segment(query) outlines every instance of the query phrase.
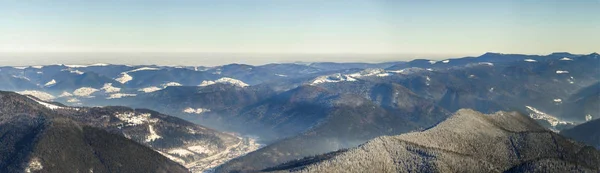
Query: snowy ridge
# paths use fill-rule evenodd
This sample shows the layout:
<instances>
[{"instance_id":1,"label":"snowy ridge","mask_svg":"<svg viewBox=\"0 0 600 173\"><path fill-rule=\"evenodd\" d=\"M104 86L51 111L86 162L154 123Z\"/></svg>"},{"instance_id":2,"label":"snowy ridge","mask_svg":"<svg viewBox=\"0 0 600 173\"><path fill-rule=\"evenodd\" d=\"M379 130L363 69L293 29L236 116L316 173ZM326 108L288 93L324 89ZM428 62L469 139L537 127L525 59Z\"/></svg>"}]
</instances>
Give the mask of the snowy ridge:
<instances>
[{"instance_id":1,"label":"snowy ridge","mask_svg":"<svg viewBox=\"0 0 600 173\"><path fill-rule=\"evenodd\" d=\"M218 83L229 84L240 87L245 87L249 86L249 85L240 80L226 77L224 77L214 81L204 81L198 86L205 86L212 85Z\"/></svg>"},{"instance_id":2,"label":"snowy ridge","mask_svg":"<svg viewBox=\"0 0 600 173\"><path fill-rule=\"evenodd\" d=\"M52 86L53 85L57 83L56 80L52 79L52 80L48 82L45 84L43 85L46 87Z\"/></svg>"},{"instance_id":3,"label":"snowy ridge","mask_svg":"<svg viewBox=\"0 0 600 173\"><path fill-rule=\"evenodd\" d=\"M565 125L568 124L575 124L572 122L562 121L559 119L551 115L545 113L535 108L530 106L526 106L526 107L530 112L530 117L537 120L544 120L548 122L554 127L561 124Z\"/></svg>"},{"instance_id":4,"label":"snowy ridge","mask_svg":"<svg viewBox=\"0 0 600 173\"><path fill-rule=\"evenodd\" d=\"M59 106L44 102L38 100L38 99L30 97L32 96L27 96L31 99L37 102L37 103L46 107L53 110L58 109L64 109L64 107Z\"/></svg>"},{"instance_id":5,"label":"snowy ridge","mask_svg":"<svg viewBox=\"0 0 600 173\"><path fill-rule=\"evenodd\" d=\"M411 68L407 68L399 70L388 71L386 72L392 73L403 74L405 75L414 73L419 72L426 71L425 69L416 67L409 67Z\"/></svg>"},{"instance_id":6,"label":"snowy ridge","mask_svg":"<svg viewBox=\"0 0 600 173\"><path fill-rule=\"evenodd\" d=\"M390 73L401 73L405 70L393 71L386 71L383 69L366 69L364 70L356 73L346 74L337 73L329 75L321 76L314 78L310 84L313 85L324 83L331 83L348 81L349 82L353 82L360 78L373 76L380 77L384 77L393 75Z\"/></svg>"},{"instance_id":7,"label":"snowy ridge","mask_svg":"<svg viewBox=\"0 0 600 173\"><path fill-rule=\"evenodd\" d=\"M334 74L325 76L320 76L314 79L310 85L314 85L324 83L329 83L342 82L346 81L351 82L356 81L356 79L348 75L343 75L339 73Z\"/></svg>"},{"instance_id":8,"label":"snowy ridge","mask_svg":"<svg viewBox=\"0 0 600 173\"><path fill-rule=\"evenodd\" d=\"M140 71L149 70L161 70L158 68L146 67L142 67L140 68L124 72L122 72L120 76L117 78L115 78L115 80L123 84L128 82L129 81L133 80L133 77L128 74L128 73Z\"/></svg>"},{"instance_id":9,"label":"snowy ridge","mask_svg":"<svg viewBox=\"0 0 600 173\"><path fill-rule=\"evenodd\" d=\"M48 93L42 91L32 90L26 90L24 91L17 92L18 94L25 95L30 95L35 97L41 100L46 101L50 101L56 98L52 95Z\"/></svg>"},{"instance_id":10,"label":"snowy ridge","mask_svg":"<svg viewBox=\"0 0 600 173\"><path fill-rule=\"evenodd\" d=\"M563 61L572 61L573 59L566 57L564 57L559 60Z\"/></svg>"}]
</instances>

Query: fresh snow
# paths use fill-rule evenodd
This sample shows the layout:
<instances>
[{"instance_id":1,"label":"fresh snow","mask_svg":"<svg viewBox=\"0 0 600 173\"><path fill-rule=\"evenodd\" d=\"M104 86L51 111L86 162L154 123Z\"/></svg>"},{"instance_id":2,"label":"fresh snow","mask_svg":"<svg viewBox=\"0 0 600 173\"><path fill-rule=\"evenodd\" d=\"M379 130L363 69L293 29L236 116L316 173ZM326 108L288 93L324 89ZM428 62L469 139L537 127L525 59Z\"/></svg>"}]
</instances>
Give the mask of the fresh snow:
<instances>
[{"instance_id":1,"label":"fresh snow","mask_svg":"<svg viewBox=\"0 0 600 173\"><path fill-rule=\"evenodd\" d=\"M122 89L120 88L114 87L113 88L112 83L105 83L103 87L100 89L102 90L106 93L115 93L120 91Z\"/></svg>"},{"instance_id":2,"label":"fresh snow","mask_svg":"<svg viewBox=\"0 0 600 173\"><path fill-rule=\"evenodd\" d=\"M210 109L200 108L196 108L196 109L189 107L183 110L184 113L195 114L201 114L206 112L210 112Z\"/></svg>"},{"instance_id":3,"label":"fresh snow","mask_svg":"<svg viewBox=\"0 0 600 173\"><path fill-rule=\"evenodd\" d=\"M26 90L24 91L17 92L18 94L25 95L30 95L35 97L41 100L46 101L50 101L56 98L52 95L48 93L42 91L32 90Z\"/></svg>"},{"instance_id":4,"label":"fresh snow","mask_svg":"<svg viewBox=\"0 0 600 173\"><path fill-rule=\"evenodd\" d=\"M139 91L147 93L149 93L161 90L162 89L164 88L155 87L157 86L151 86L153 87L149 87L138 89L138 91Z\"/></svg>"},{"instance_id":5,"label":"fresh snow","mask_svg":"<svg viewBox=\"0 0 600 173\"><path fill-rule=\"evenodd\" d=\"M526 59L523 61L530 62L538 62L536 60L532 59Z\"/></svg>"},{"instance_id":6,"label":"fresh snow","mask_svg":"<svg viewBox=\"0 0 600 173\"><path fill-rule=\"evenodd\" d=\"M92 95L95 91L96 92L100 90L94 88L88 87L83 87L78 89L77 89L73 91L73 95L81 97L91 97L91 93Z\"/></svg>"},{"instance_id":7,"label":"fresh snow","mask_svg":"<svg viewBox=\"0 0 600 173\"><path fill-rule=\"evenodd\" d=\"M570 72L566 71L557 70L556 73L559 74L566 74Z\"/></svg>"},{"instance_id":8,"label":"fresh snow","mask_svg":"<svg viewBox=\"0 0 600 173\"><path fill-rule=\"evenodd\" d=\"M45 84L44 83L44 87L45 85L46 87L51 86L57 83L56 80L52 79L52 80L48 82Z\"/></svg>"},{"instance_id":9,"label":"fresh snow","mask_svg":"<svg viewBox=\"0 0 600 173\"><path fill-rule=\"evenodd\" d=\"M241 87L245 87L249 86L249 85L240 80L226 77L224 77L214 81L204 81L198 86L205 86L212 85L218 83L230 84L236 86Z\"/></svg>"}]
</instances>

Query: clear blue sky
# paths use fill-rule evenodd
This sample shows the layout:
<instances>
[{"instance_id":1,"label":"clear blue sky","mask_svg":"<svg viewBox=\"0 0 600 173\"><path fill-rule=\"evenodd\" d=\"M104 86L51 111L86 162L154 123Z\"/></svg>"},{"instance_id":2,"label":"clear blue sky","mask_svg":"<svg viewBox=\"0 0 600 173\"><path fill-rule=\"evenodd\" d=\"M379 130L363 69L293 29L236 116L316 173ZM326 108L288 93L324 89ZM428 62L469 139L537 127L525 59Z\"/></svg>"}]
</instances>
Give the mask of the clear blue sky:
<instances>
[{"instance_id":1,"label":"clear blue sky","mask_svg":"<svg viewBox=\"0 0 600 173\"><path fill-rule=\"evenodd\" d=\"M577 53L588 53L600 50L600 0L461 0L457 1L445 0L264 0L257 1L245 0L138 0L13 0L0 0L0 52L18 53L47 52L170 52L268 53L273 54L396 54L429 55L476 55L488 52L543 54L559 51L567 51Z\"/></svg>"}]
</instances>

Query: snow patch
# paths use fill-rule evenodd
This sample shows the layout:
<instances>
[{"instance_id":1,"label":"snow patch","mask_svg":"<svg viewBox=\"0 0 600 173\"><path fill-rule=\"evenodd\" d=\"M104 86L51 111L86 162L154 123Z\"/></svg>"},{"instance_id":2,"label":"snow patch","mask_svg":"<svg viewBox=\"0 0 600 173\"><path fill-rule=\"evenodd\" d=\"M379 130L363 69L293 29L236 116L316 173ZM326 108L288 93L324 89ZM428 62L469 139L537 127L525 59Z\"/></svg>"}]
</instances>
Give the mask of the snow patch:
<instances>
[{"instance_id":1,"label":"snow patch","mask_svg":"<svg viewBox=\"0 0 600 173\"><path fill-rule=\"evenodd\" d=\"M83 87L78 89L77 89L73 91L73 95L81 97L90 97L88 98L94 97L90 95L100 90L94 88L88 87Z\"/></svg>"},{"instance_id":2,"label":"snow patch","mask_svg":"<svg viewBox=\"0 0 600 173\"><path fill-rule=\"evenodd\" d=\"M52 95L48 93L42 91L32 90L26 90L24 91L17 92L18 94L25 95L30 95L35 97L41 100L46 101L50 101L56 98Z\"/></svg>"},{"instance_id":3,"label":"snow patch","mask_svg":"<svg viewBox=\"0 0 600 173\"><path fill-rule=\"evenodd\" d=\"M379 77L384 77L392 75L389 73L382 73L380 74L375 75Z\"/></svg>"},{"instance_id":4,"label":"snow patch","mask_svg":"<svg viewBox=\"0 0 600 173\"><path fill-rule=\"evenodd\" d=\"M562 101L562 99L554 99L553 101L557 103L561 103Z\"/></svg>"},{"instance_id":5,"label":"snow patch","mask_svg":"<svg viewBox=\"0 0 600 173\"><path fill-rule=\"evenodd\" d=\"M565 74L570 73L568 71L564 71L558 70L557 69L556 74Z\"/></svg>"},{"instance_id":6,"label":"snow patch","mask_svg":"<svg viewBox=\"0 0 600 173\"><path fill-rule=\"evenodd\" d=\"M76 98L71 98L66 101L69 103L76 103L80 102L80 100Z\"/></svg>"},{"instance_id":7,"label":"snow patch","mask_svg":"<svg viewBox=\"0 0 600 173\"><path fill-rule=\"evenodd\" d=\"M39 104L44 106L49 109L53 110L58 109L64 109L64 107L59 106L52 104L40 101L34 98L28 97L31 99L35 101Z\"/></svg>"},{"instance_id":8,"label":"snow patch","mask_svg":"<svg viewBox=\"0 0 600 173\"><path fill-rule=\"evenodd\" d=\"M122 121L127 123L128 126L134 126L143 124L147 123L156 122L159 120L150 118L151 116L152 115L148 113L138 114L134 112L122 112L124 113L119 113L115 114L115 117Z\"/></svg>"},{"instance_id":9,"label":"snow patch","mask_svg":"<svg viewBox=\"0 0 600 173\"><path fill-rule=\"evenodd\" d=\"M590 121L594 118L589 114L588 113L585 117L586 122L587 121Z\"/></svg>"},{"instance_id":10,"label":"snow patch","mask_svg":"<svg viewBox=\"0 0 600 173\"><path fill-rule=\"evenodd\" d=\"M443 60L442 63L449 63L451 61L449 60Z\"/></svg>"},{"instance_id":11,"label":"snow patch","mask_svg":"<svg viewBox=\"0 0 600 173\"><path fill-rule=\"evenodd\" d=\"M104 90L105 93L115 93L120 91L122 89L120 88L114 87L113 88L112 83L105 83L103 87L102 86L101 90Z\"/></svg>"},{"instance_id":12,"label":"snow patch","mask_svg":"<svg viewBox=\"0 0 600 173\"><path fill-rule=\"evenodd\" d=\"M211 111L210 109L198 108L194 109L194 108L189 107L183 110L184 113L195 114L201 114L206 112L210 112Z\"/></svg>"},{"instance_id":13,"label":"snow patch","mask_svg":"<svg viewBox=\"0 0 600 173\"><path fill-rule=\"evenodd\" d=\"M438 61L429 60L428 62L431 64L434 64Z\"/></svg>"},{"instance_id":14,"label":"snow patch","mask_svg":"<svg viewBox=\"0 0 600 173\"><path fill-rule=\"evenodd\" d=\"M170 82L168 83L163 84L160 86L163 86L165 88L169 86L182 86L182 84L175 82Z\"/></svg>"},{"instance_id":15,"label":"snow patch","mask_svg":"<svg viewBox=\"0 0 600 173\"><path fill-rule=\"evenodd\" d=\"M138 89L138 91L139 91L147 93L149 93L161 90L163 89L155 86L151 86L153 87L149 87Z\"/></svg>"},{"instance_id":16,"label":"snow patch","mask_svg":"<svg viewBox=\"0 0 600 173\"><path fill-rule=\"evenodd\" d=\"M25 167L25 172L28 173L29 173L42 170L43 169L43 165L41 163L39 158L35 157L29 161L29 162L26 168Z\"/></svg>"},{"instance_id":17,"label":"snow patch","mask_svg":"<svg viewBox=\"0 0 600 173\"><path fill-rule=\"evenodd\" d=\"M44 67L45 66L38 65L34 65L36 66L31 66L31 68L40 69Z\"/></svg>"},{"instance_id":18,"label":"snow patch","mask_svg":"<svg viewBox=\"0 0 600 173\"><path fill-rule=\"evenodd\" d=\"M151 142L161 138L163 138L157 134L152 125L148 125L149 130L149 134L146 139L146 142Z\"/></svg>"},{"instance_id":19,"label":"snow patch","mask_svg":"<svg viewBox=\"0 0 600 173\"><path fill-rule=\"evenodd\" d=\"M564 57L559 60L563 61L572 61L573 59L566 57Z\"/></svg>"},{"instance_id":20,"label":"snow patch","mask_svg":"<svg viewBox=\"0 0 600 173\"><path fill-rule=\"evenodd\" d=\"M123 84L127 82L132 80L134 78L126 73L121 73L120 77L114 79L117 81Z\"/></svg>"},{"instance_id":21,"label":"snow patch","mask_svg":"<svg viewBox=\"0 0 600 173\"><path fill-rule=\"evenodd\" d=\"M537 60L531 59L526 59L523 61L528 62L537 62Z\"/></svg>"},{"instance_id":22,"label":"snow patch","mask_svg":"<svg viewBox=\"0 0 600 173\"><path fill-rule=\"evenodd\" d=\"M132 94L118 93L114 93L112 94L108 97L105 99L113 99L125 97L133 97L138 95L136 94Z\"/></svg>"},{"instance_id":23,"label":"snow patch","mask_svg":"<svg viewBox=\"0 0 600 173\"><path fill-rule=\"evenodd\" d=\"M71 97L74 95L68 92L65 91L58 96L59 98L62 97Z\"/></svg>"}]
</instances>

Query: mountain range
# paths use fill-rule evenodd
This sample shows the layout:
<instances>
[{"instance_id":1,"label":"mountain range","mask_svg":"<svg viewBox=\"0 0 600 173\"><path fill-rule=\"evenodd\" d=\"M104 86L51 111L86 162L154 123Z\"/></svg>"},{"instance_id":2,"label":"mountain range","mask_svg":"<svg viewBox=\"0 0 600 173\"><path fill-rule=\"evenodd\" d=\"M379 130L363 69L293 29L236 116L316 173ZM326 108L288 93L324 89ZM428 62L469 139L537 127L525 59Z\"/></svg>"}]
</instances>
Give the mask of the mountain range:
<instances>
[{"instance_id":1,"label":"mountain range","mask_svg":"<svg viewBox=\"0 0 600 173\"><path fill-rule=\"evenodd\" d=\"M14 91L45 107L55 114L75 123L115 135L147 148L194 172L213 170L219 172L294 171L339 172L349 158L358 158L350 163L353 171L400 171L475 172L526 171L539 165L549 172L560 172L564 169L597 172L597 140L593 125L600 117L598 103L600 96L600 59L598 54L577 55L560 52L547 55L531 55L488 53L480 56L438 60L419 59L407 62L367 63L288 63L259 65L232 64L214 67L187 66L175 67L150 65L136 66L104 64L82 65L56 65L21 67L0 67L0 89ZM492 140L463 139L472 133L488 134L496 138ZM376 156L380 158L372 160L381 167L369 168L363 159ZM469 147L450 148L432 145L439 142ZM548 151L558 148L562 151L546 153L547 157L531 156L543 150ZM511 155L482 152L493 148L500 152L516 152ZM455 164L486 166L455 168ZM404 161L405 168L388 161ZM474 146L483 146L480 150L463 150ZM449 137L435 141L435 135ZM518 142L515 146L507 145L506 141ZM470 127L473 132L461 132ZM474 127L489 127L488 131ZM581 162L581 157L593 162ZM412 158L420 163L408 163ZM487 143L498 139L500 143ZM535 148L550 143L554 145ZM508 116L516 120L506 120Z\"/></svg>"}]
</instances>

